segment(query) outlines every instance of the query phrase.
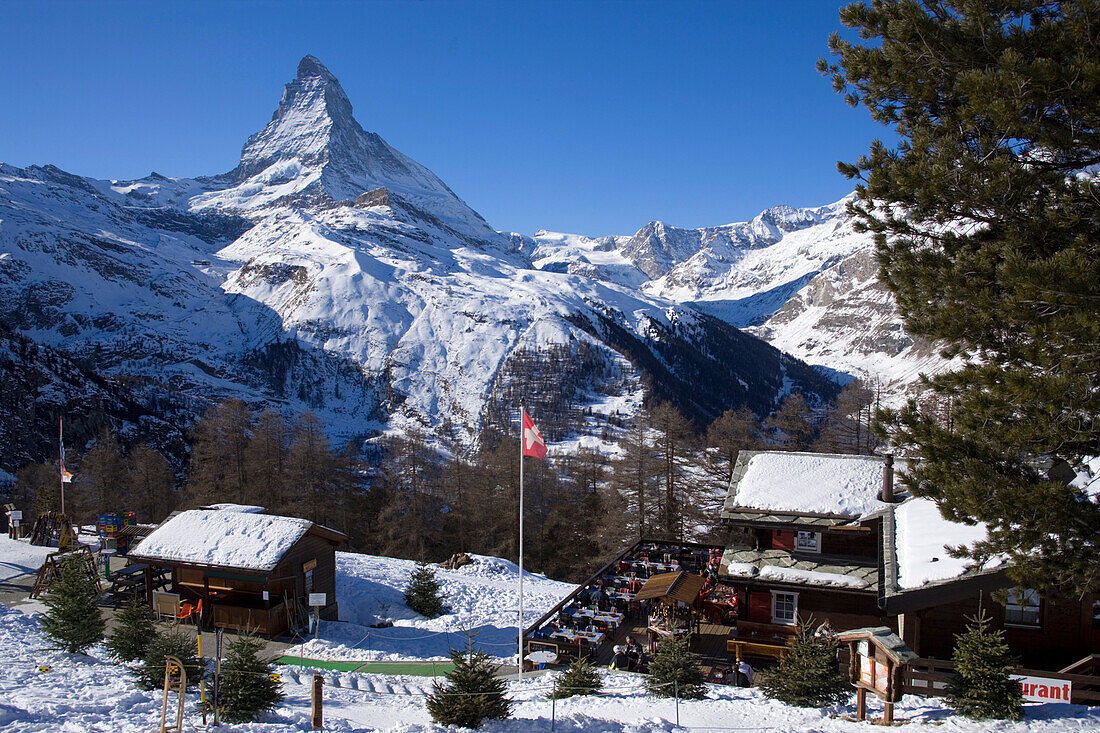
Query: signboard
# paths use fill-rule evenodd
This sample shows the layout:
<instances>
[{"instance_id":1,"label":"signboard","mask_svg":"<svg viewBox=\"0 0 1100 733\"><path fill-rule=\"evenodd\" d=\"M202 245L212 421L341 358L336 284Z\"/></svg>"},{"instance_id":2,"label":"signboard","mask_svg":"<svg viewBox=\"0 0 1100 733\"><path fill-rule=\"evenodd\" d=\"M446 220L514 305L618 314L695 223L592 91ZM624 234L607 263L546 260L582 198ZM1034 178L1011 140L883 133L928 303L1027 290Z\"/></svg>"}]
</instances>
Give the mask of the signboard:
<instances>
[{"instance_id":1,"label":"signboard","mask_svg":"<svg viewBox=\"0 0 1100 733\"><path fill-rule=\"evenodd\" d=\"M875 676L874 687L884 698L887 693L889 678L889 672L887 666L875 660Z\"/></svg>"},{"instance_id":2,"label":"signboard","mask_svg":"<svg viewBox=\"0 0 1100 733\"><path fill-rule=\"evenodd\" d=\"M263 590L262 593L262 597L264 601L269 601L270 599L270 595L268 590Z\"/></svg>"},{"instance_id":3,"label":"signboard","mask_svg":"<svg viewBox=\"0 0 1100 733\"><path fill-rule=\"evenodd\" d=\"M9 514L9 519L16 521L20 521L23 519L23 515L22 510L12 510Z\"/></svg>"},{"instance_id":4,"label":"signboard","mask_svg":"<svg viewBox=\"0 0 1100 733\"><path fill-rule=\"evenodd\" d=\"M869 687L874 687L874 660L867 656L860 654L860 682Z\"/></svg>"},{"instance_id":5,"label":"signboard","mask_svg":"<svg viewBox=\"0 0 1100 733\"><path fill-rule=\"evenodd\" d=\"M1022 695L1026 701L1037 702L1070 702L1072 695L1072 683L1066 680L1022 675L1012 675L1012 678L1020 682Z\"/></svg>"},{"instance_id":6,"label":"signboard","mask_svg":"<svg viewBox=\"0 0 1100 733\"><path fill-rule=\"evenodd\" d=\"M327 605L327 593L310 593L308 597L308 605L312 607L323 607Z\"/></svg>"},{"instance_id":7,"label":"signboard","mask_svg":"<svg viewBox=\"0 0 1100 733\"><path fill-rule=\"evenodd\" d=\"M303 564L302 569L303 573L308 572L315 569L317 565L317 560L313 559Z\"/></svg>"}]
</instances>

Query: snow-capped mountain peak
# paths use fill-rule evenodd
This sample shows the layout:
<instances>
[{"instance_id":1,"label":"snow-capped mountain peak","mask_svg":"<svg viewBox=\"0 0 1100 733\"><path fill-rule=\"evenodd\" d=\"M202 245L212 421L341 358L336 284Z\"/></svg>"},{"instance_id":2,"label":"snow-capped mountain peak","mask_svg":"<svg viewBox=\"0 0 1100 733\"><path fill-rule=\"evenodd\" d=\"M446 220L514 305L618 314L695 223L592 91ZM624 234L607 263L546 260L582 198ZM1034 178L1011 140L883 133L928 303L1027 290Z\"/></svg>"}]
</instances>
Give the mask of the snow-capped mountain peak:
<instances>
[{"instance_id":1,"label":"snow-capped mountain peak","mask_svg":"<svg viewBox=\"0 0 1100 733\"><path fill-rule=\"evenodd\" d=\"M272 164L293 159L306 166L324 165L334 158L354 156L354 142L359 135L365 134L353 117L352 105L335 76L315 57L306 55L299 64L296 78L286 85L281 100L268 125L248 139L242 150L240 164L234 172L237 180L243 181L269 168Z\"/></svg>"},{"instance_id":2,"label":"snow-capped mountain peak","mask_svg":"<svg viewBox=\"0 0 1100 733\"><path fill-rule=\"evenodd\" d=\"M192 211L216 209L255 216L276 206L323 206L355 202L363 193L382 187L399 197L411 213L476 242L501 242L498 234L473 210L428 169L391 147L378 134L365 131L354 118L352 105L336 77L316 58L308 55L300 61L295 79L285 85L281 100L269 123L245 142L238 166L223 178L229 187L202 195L191 202Z\"/></svg>"}]
</instances>

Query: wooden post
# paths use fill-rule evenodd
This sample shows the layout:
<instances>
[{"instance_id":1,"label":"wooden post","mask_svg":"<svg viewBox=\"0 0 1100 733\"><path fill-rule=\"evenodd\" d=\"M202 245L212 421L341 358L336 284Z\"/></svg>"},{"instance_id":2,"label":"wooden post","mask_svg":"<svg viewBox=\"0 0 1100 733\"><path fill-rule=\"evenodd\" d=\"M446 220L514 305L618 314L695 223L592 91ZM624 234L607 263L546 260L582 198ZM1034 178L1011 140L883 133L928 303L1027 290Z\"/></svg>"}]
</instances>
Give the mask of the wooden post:
<instances>
[{"instance_id":1,"label":"wooden post","mask_svg":"<svg viewBox=\"0 0 1100 733\"><path fill-rule=\"evenodd\" d=\"M322 689L324 678L320 673L314 673L311 694L311 722L313 730L319 730L323 728Z\"/></svg>"},{"instance_id":2,"label":"wooden post","mask_svg":"<svg viewBox=\"0 0 1100 733\"><path fill-rule=\"evenodd\" d=\"M887 724L892 724L894 720L894 702L886 702L884 706L884 713L883 722Z\"/></svg>"},{"instance_id":3,"label":"wooden post","mask_svg":"<svg viewBox=\"0 0 1100 733\"><path fill-rule=\"evenodd\" d=\"M203 725L205 726L207 722L205 687L205 677L200 678L200 702L202 713ZM202 638L202 633L201 626L196 622L197 642L197 647L198 657L201 665L205 668L205 661L203 657Z\"/></svg>"},{"instance_id":4,"label":"wooden post","mask_svg":"<svg viewBox=\"0 0 1100 733\"><path fill-rule=\"evenodd\" d=\"M864 721L866 716L866 690L860 686L857 690L857 698L856 721Z\"/></svg>"}]
</instances>

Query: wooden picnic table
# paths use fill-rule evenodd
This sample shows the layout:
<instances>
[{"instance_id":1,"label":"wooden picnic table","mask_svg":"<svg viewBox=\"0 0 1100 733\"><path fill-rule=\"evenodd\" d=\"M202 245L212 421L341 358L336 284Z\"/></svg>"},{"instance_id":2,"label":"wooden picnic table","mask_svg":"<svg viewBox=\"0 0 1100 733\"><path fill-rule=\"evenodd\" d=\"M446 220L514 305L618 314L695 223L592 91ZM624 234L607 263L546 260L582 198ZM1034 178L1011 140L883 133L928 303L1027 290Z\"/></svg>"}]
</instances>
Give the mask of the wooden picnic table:
<instances>
[{"instance_id":1,"label":"wooden picnic table","mask_svg":"<svg viewBox=\"0 0 1100 733\"><path fill-rule=\"evenodd\" d=\"M560 629L549 636L552 638L558 638L573 644L576 644L582 640L587 643L596 646L602 643L606 635L601 632L593 632L581 631L570 629Z\"/></svg>"},{"instance_id":2,"label":"wooden picnic table","mask_svg":"<svg viewBox=\"0 0 1100 733\"><path fill-rule=\"evenodd\" d=\"M616 629L622 622L624 618L624 614L612 611L596 611L589 608L583 608L574 612L574 616L582 616L597 621L601 621Z\"/></svg>"}]
</instances>

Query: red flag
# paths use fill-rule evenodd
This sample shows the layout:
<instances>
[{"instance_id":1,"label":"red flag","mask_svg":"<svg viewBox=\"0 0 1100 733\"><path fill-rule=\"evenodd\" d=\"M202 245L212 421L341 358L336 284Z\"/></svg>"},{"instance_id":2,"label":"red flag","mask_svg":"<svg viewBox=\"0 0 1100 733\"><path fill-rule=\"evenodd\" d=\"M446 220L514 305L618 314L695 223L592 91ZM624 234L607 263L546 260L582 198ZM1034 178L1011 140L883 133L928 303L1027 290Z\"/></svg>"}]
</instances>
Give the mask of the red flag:
<instances>
[{"instance_id":1,"label":"red flag","mask_svg":"<svg viewBox=\"0 0 1100 733\"><path fill-rule=\"evenodd\" d=\"M541 459L546 456L547 450L545 442L537 427L530 416L524 410L523 415L523 435L522 439L523 449L523 455L530 456Z\"/></svg>"}]
</instances>

